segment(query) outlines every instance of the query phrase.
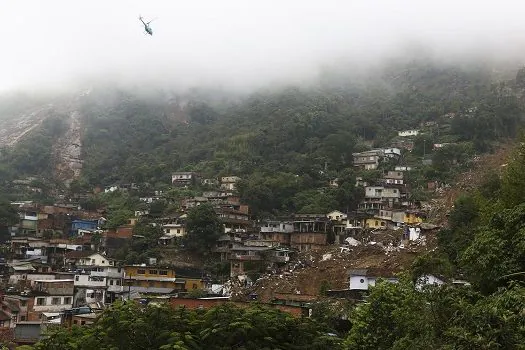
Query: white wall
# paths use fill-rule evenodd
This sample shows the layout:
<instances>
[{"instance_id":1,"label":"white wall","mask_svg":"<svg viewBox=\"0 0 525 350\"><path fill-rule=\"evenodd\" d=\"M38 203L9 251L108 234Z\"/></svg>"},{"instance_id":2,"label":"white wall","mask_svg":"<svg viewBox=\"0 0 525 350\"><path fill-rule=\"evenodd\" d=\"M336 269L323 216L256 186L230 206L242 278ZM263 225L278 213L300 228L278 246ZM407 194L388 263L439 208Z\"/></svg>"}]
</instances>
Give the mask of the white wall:
<instances>
[{"instance_id":1,"label":"white wall","mask_svg":"<svg viewBox=\"0 0 525 350\"><path fill-rule=\"evenodd\" d=\"M368 290L369 285L367 276L361 276L357 275L355 276L350 276L350 282L349 289L352 290Z\"/></svg>"},{"instance_id":2,"label":"white wall","mask_svg":"<svg viewBox=\"0 0 525 350\"><path fill-rule=\"evenodd\" d=\"M34 297L34 305L33 309L37 312L58 312L65 309L71 309L72 305L73 295L63 295L61 296L57 295L55 296L50 296ZM55 305L52 304L53 298L60 298L60 303ZM45 305L38 305L38 299L43 298L45 299ZM70 303L65 304L66 298L69 298Z\"/></svg>"}]
</instances>

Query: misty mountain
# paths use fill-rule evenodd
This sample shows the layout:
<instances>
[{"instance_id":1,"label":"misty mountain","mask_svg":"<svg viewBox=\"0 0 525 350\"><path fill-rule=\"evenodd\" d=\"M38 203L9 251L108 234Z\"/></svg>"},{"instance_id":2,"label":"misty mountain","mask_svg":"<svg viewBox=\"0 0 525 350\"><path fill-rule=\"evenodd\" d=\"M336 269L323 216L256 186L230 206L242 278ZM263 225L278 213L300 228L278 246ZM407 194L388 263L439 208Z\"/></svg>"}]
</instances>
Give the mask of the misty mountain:
<instances>
[{"instance_id":1,"label":"misty mountain","mask_svg":"<svg viewBox=\"0 0 525 350\"><path fill-rule=\"evenodd\" d=\"M522 120L522 113L513 80L495 83L490 67L447 64L423 60L395 63L364 76L326 73L319 83L301 88L291 86L259 91L246 96L228 93L221 89L209 90L195 89L184 94L151 90L132 91L107 86L93 87L68 98L55 99L40 119L27 128L17 143L2 151L1 177L5 179L36 175L68 183L73 180L87 186L134 182L169 183L171 172L185 170L199 171L205 178L233 174L243 177L248 183L264 174L266 181L285 182L291 187L291 196L307 188L323 187L329 176L337 177L352 166L352 153L373 146L388 146L399 130L417 128L425 121L443 121L443 116L452 113L459 116L450 123L449 141L469 143L479 152L489 150L493 141L513 136ZM22 111L3 112L12 117L22 115ZM0 111L5 111L11 101L3 100ZM14 129L5 124L2 129L5 134ZM292 184L296 175L300 176L300 183ZM32 110L43 109L42 104Z\"/></svg>"}]
</instances>

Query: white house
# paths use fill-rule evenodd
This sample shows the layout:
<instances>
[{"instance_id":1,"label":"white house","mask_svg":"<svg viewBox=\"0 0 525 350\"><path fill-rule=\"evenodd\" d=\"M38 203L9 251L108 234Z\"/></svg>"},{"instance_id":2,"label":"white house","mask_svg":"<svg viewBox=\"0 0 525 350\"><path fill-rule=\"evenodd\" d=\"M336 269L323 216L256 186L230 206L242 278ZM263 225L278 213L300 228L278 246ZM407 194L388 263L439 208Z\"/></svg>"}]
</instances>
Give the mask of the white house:
<instances>
[{"instance_id":1,"label":"white house","mask_svg":"<svg viewBox=\"0 0 525 350\"><path fill-rule=\"evenodd\" d=\"M124 272L122 268L113 266L94 266L84 269L75 275L74 279L75 295L75 306L81 306L96 302L103 303L110 303L117 299L119 294L121 294L123 290L123 280Z\"/></svg>"},{"instance_id":2,"label":"white house","mask_svg":"<svg viewBox=\"0 0 525 350\"><path fill-rule=\"evenodd\" d=\"M79 258L78 262L77 263L78 266L114 266L115 264L115 260L104 256L104 255L97 253L95 253L88 256Z\"/></svg>"},{"instance_id":3,"label":"white house","mask_svg":"<svg viewBox=\"0 0 525 350\"><path fill-rule=\"evenodd\" d=\"M412 129L410 130L399 131L398 133L398 136L402 137L417 136L419 134L419 130L415 129Z\"/></svg>"},{"instance_id":4,"label":"white house","mask_svg":"<svg viewBox=\"0 0 525 350\"><path fill-rule=\"evenodd\" d=\"M369 186L365 187L365 198L372 198L381 199L386 198L400 198L400 193L399 189L395 188L386 188L382 186Z\"/></svg>"},{"instance_id":5,"label":"white house","mask_svg":"<svg viewBox=\"0 0 525 350\"><path fill-rule=\"evenodd\" d=\"M416 282L416 287L417 289L421 289L424 285L434 285L438 286L446 283L441 279L433 275L429 274L428 275L424 275L418 278Z\"/></svg>"},{"instance_id":6,"label":"white house","mask_svg":"<svg viewBox=\"0 0 525 350\"><path fill-rule=\"evenodd\" d=\"M335 210L325 215L332 221L342 221L346 219L348 215L337 210Z\"/></svg>"},{"instance_id":7,"label":"white house","mask_svg":"<svg viewBox=\"0 0 525 350\"><path fill-rule=\"evenodd\" d=\"M399 158L401 155L401 150L398 148L386 148L382 150L385 158Z\"/></svg>"},{"instance_id":8,"label":"white house","mask_svg":"<svg viewBox=\"0 0 525 350\"><path fill-rule=\"evenodd\" d=\"M166 224L162 226L163 231L166 236L175 237L182 237L186 234L185 227L184 225L175 223L171 223L173 224Z\"/></svg>"},{"instance_id":9,"label":"white house","mask_svg":"<svg viewBox=\"0 0 525 350\"><path fill-rule=\"evenodd\" d=\"M377 272L372 269L354 269L349 271L349 290L368 290L370 286L375 286L377 280L382 279L392 283L397 283L398 279L392 276L381 276L381 274Z\"/></svg>"},{"instance_id":10,"label":"white house","mask_svg":"<svg viewBox=\"0 0 525 350\"><path fill-rule=\"evenodd\" d=\"M222 177L221 179L221 183L220 188L225 190L234 191L236 190L236 185L239 180L241 180L241 178L236 176L228 176L226 177Z\"/></svg>"}]
</instances>

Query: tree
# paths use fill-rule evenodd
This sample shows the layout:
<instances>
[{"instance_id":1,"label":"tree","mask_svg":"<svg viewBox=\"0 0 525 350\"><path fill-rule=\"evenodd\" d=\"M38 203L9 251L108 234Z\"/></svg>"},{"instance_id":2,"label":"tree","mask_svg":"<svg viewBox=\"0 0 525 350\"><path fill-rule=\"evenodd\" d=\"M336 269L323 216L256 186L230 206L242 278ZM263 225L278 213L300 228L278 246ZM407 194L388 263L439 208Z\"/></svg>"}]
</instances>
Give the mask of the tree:
<instances>
[{"instance_id":1,"label":"tree","mask_svg":"<svg viewBox=\"0 0 525 350\"><path fill-rule=\"evenodd\" d=\"M190 250L207 255L215 245L216 241L224 232L224 227L217 215L212 205L204 204L191 209L188 214L186 225L187 234L185 238L185 246Z\"/></svg>"},{"instance_id":2,"label":"tree","mask_svg":"<svg viewBox=\"0 0 525 350\"><path fill-rule=\"evenodd\" d=\"M120 209L112 211L111 211L108 216L108 220L105 224L106 228L110 229L114 229L127 223L130 218L133 217L133 213L131 210L125 209Z\"/></svg>"},{"instance_id":3,"label":"tree","mask_svg":"<svg viewBox=\"0 0 525 350\"><path fill-rule=\"evenodd\" d=\"M15 224L19 222L19 217L16 210L9 202L4 200L0 200L0 243L2 243L9 239L10 237L8 230L8 227Z\"/></svg>"},{"instance_id":4,"label":"tree","mask_svg":"<svg viewBox=\"0 0 525 350\"><path fill-rule=\"evenodd\" d=\"M259 306L253 306L246 308L239 308L232 305L224 305L205 310L189 310L185 308L173 309L168 304L143 306L132 302L117 302L110 308L105 310L91 327L54 328L46 337L34 346L35 350L75 349L79 350L100 349L163 349L208 349L213 350L240 349L298 349L302 348L315 349L341 349L340 338L325 335L327 328L313 320L294 317L278 310Z\"/></svg>"}]
</instances>

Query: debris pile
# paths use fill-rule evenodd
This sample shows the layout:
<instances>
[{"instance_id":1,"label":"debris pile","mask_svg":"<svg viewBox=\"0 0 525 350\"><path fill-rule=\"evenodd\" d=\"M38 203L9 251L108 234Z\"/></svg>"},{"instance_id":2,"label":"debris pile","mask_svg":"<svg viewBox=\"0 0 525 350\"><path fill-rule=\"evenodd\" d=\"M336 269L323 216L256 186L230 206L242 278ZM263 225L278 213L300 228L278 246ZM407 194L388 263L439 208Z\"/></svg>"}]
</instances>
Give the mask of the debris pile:
<instances>
[{"instance_id":1,"label":"debris pile","mask_svg":"<svg viewBox=\"0 0 525 350\"><path fill-rule=\"evenodd\" d=\"M420 252L432 249L428 243L426 235L415 241L402 241L398 242L395 240L385 243L380 240L363 243L354 238L349 241L356 245L345 244L340 246L330 246L322 249L300 253L295 260L290 262L284 269L275 273L264 274L250 286L232 286L232 298L240 299L246 298L251 294L257 294L259 300L263 302L271 301L276 293L290 294L319 295L322 287L328 285L330 289L347 289L349 281L348 270L372 268L382 270L387 274L397 273L402 271L411 265L413 261Z\"/></svg>"}]
</instances>

